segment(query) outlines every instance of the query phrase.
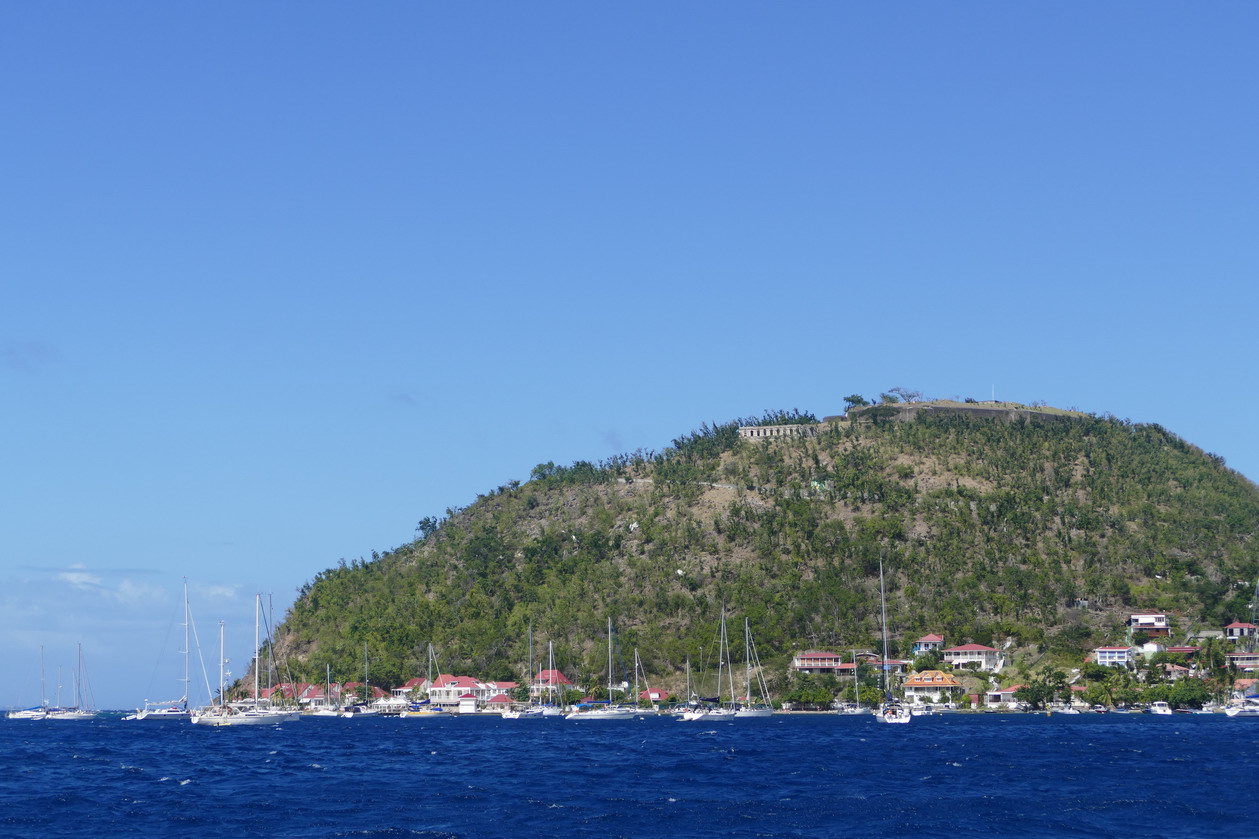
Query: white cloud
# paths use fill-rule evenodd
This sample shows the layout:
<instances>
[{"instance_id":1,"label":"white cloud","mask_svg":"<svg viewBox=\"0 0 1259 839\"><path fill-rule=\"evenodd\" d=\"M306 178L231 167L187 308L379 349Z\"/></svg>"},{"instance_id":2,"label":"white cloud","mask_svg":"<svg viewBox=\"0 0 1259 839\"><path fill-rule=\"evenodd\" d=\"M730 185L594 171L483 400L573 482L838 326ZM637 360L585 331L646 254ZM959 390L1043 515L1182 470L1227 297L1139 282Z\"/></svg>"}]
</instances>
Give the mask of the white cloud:
<instances>
[{"instance_id":1,"label":"white cloud","mask_svg":"<svg viewBox=\"0 0 1259 839\"><path fill-rule=\"evenodd\" d=\"M168 592L158 587L140 583L136 583L129 579L124 579L119 584L116 591L112 593L117 600L126 605L132 606L150 603L161 603L169 601Z\"/></svg>"},{"instance_id":2,"label":"white cloud","mask_svg":"<svg viewBox=\"0 0 1259 839\"><path fill-rule=\"evenodd\" d=\"M57 578L74 586L79 589L88 590L99 588L102 582L101 578L84 570L73 570L59 573ZM81 564L71 565L71 569L82 569L86 567Z\"/></svg>"}]
</instances>

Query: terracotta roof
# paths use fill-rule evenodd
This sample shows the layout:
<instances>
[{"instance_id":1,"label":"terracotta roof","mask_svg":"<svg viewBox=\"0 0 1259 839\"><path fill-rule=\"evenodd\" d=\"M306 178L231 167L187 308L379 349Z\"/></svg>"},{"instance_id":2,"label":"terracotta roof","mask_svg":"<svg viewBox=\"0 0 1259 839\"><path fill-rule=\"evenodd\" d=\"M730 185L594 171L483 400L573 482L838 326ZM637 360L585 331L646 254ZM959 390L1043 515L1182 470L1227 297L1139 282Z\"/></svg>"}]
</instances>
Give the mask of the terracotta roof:
<instances>
[{"instance_id":1,"label":"terracotta roof","mask_svg":"<svg viewBox=\"0 0 1259 839\"><path fill-rule=\"evenodd\" d=\"M903 683L907 687L960 687L958 680L952 675L939 670L925 670L911 676Z\"/></svg>"},{"instance_id":2,"label":"terracotta roof","mask_svg":"<svg viewBox=\"0 0 1259 839\"><path fill-rule=\"evenodd\" d=\"M1224 627L1225 629L1246 628L1253 629L1257 629L1256 625L1250 623L1240 622L1234 622Z\"/></svg>"},{"instance_id":3,"label":"terracotta roof","mask_svg":"<svg viewBox=\"0 0 1259 839\"><path fill-rule=\"evenodd\" d=\"M574 684L558 669L547 669L539 672L535 680L536 684L547 685L570 685Z\"/></svg>"},{"instance_id":4,"label":"terracotta roof","mask_svg":"<svg viewBox=\"0 0 1259 839\"><path fill-rule=\"evenodd\" d=\"M513 699L505 694L499 694L488 700L488 704L509 704L513 702Z\"/></svg>"},{"instance_id":5,"label":"terracotta roof","mask_svg":"<svg viewBox=\"0 0 1259 839\"><path fill-rule=\"evenodd\" d=\"M943 643L945 639L942 635L934 634L928 634L918 639L916 643Z\"/></svg>"},{"instance_id":6,"label":"terracotta roof","mask_svg":"<svg viewBox=\"0 0 1259 839\"><path fill-rule=\"evenodd\" d=\"M972 643L954 647L943 652L974 652L978 651L993 652L999 652L997 649L983 645Z\"/></svg>"}]
</instances>

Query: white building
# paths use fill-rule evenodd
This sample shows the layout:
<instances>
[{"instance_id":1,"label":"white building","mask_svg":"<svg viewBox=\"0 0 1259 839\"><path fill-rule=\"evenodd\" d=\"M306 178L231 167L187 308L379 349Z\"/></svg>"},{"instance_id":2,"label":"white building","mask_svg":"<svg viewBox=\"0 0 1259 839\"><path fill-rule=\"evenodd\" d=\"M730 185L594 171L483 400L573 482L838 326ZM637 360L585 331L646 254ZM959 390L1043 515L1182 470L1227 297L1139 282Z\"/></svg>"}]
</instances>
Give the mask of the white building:
<instances>
[{"instance_id":1,"label":"white building","mask_svg":"<svg viewBox=\"0 0 1259 839\"><path fill-rule=\"evenodd\" d=\"M1097 665L1112 667L1124 667L1132 665L1139 650L1135 647L1124 646L1122 647L1103 647L1095 648L1093 652Z\"/></svg>"},{"instance_id":2,"label":"white building","mask_svg":"<svg viewBox=\"0 0 1259 839\"><path fill-rule=\"evenodd\" d=\"M947 649L943 651L943 660L956 668L975 663L975 669L991 672L996 672L1002 669L1005 664L1004 657L1000 650L979 644L967 644Z\"/></svg>"},{"instance_id":3,"label":"white building","mask_svg":"<svg viewBox=\"0 0 1259 839\"><path fill-rule=\"evenodd\" d=\"M1129 616L1128 625L1133 631L1142 631L1152 637L1165 637L1171 635L1171 626L1165 614L1148 613L1146 614L1133 614Z\"/></svg>"}]
</instances>

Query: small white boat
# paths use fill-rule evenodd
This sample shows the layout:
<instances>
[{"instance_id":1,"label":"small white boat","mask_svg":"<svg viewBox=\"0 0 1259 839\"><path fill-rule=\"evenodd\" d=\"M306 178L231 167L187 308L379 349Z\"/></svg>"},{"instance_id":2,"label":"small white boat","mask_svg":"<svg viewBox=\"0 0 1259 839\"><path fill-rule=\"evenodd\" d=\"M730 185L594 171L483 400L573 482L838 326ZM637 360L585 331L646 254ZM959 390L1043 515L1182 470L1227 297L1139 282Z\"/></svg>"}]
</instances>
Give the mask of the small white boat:
<instances>
[{"instance_id":1,"label":"small white boat","mask_svg":"<svg viewBox=\"0 0 1259 839\"><path fill-rule=\"evenodd\" d=\"M683 713L682 718L683 721L716 720L720 721L733 719L737 717L737 712L735 709L723 707L711 707L707 708L699 708Z\"/></svg>"},{"instance_id":2,"label":"small white boat","mask_svg":"<svg viewBox=\"0 0 1259 839\"><path fill-rule=\"evenodd\" d=\"M896 724L906 724L911 721L912 713L910 709L898 701L890 701L881 704L876 712L876 720L881 723Z\"/></svg>"},{"instance_id":3,"label":"small white boat","mask_svg":"<svg viewBox=\"0 0 1259 839\"><path fill-rule=\"evenodd\" d=\"M9 711L6 716L10 720L41 720L46 717L48 709L43 706L31 707L33 708Z\"/></svg>"},{"instance_id":4,"label":"small white boat","mask_svg":"<svg viewBox=\"0 0 1259 839\"><path fill-rule=\"evenodd\" d=\"M1238 718L1259 717L1259 697L1255 696L1246 696L1240 704L1231 705L1225 709L1224 713L1231 718Z\"/></svg>"},{"instance_id":5,"label":"small white boat","mask_svg":"<svg viewBox=\"0 0 1259 839\"><path fill-rule=\"evenodd\" d=\"M566 715L564 719L581 721L592 720L632 720L637 718L636 710L630 707L613 705L589 706L581 707Z\"/></svg>"},{"instance_id":6,"label":"small white boat","mask_svg":"<svg viewBox=\"0 0 1259 839\"><path fill-rule=\"evenodd\" d=\"M48 720L77 721L94 719L97 713L75 707L77 708L49 708L43 719Z\"/></svg>"},{"instance_id":7,"label":"small white boat","mask_svg":"<svg viewBox=\"0 0 1259 839\"><path fill-rule=\"evenodd\" d=\"M1151 703L1149 712L1154 715L1173 715L1173 711L1168 702L1164 701L1156 701Z\"/></svg>"},{"instance_id":8,"label":"small white boat","mask_svg":"<svg viewBox=\"0 0 1259 839\"><path fill-rule=\"evenodd\" d=\"M735 712L735 717L740 718L760 718L773 716L774 711L771 706L743 704Z\"/></svg>"},{"instance_id":9,"label":"small white boat","mask_svg":"<svg viewBox=\"0 0 1259 839\"><path fill-rule=\"evenodd\" d=\"M146 701L144 708L136 711L136 713L125 716L123 720L170 720L174 721L190 719L191 713L181 699L170 703L160 703L155 706Z\"/></svg>"}]
</instances>

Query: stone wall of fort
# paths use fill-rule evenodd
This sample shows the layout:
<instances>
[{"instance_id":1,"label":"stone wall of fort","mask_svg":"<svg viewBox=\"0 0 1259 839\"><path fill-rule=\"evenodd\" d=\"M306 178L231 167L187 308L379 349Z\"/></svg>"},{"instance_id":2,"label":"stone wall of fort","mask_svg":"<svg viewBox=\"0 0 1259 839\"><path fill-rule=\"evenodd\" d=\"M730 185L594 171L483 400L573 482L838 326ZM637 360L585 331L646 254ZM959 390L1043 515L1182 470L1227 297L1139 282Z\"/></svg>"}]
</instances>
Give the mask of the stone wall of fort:
<instances>
[{"instance_id":1,"label":"stone wall of fort","mask_svg":"<svg viewBox=\"0 0 1259 839\"><path fill-rule=\"evenodd\" d=\"M738 428L739 436L744 439L761 440L785 437L815 437L828 423L870 420L862 415L874 409L880 409L887 420L901 422L913 421L921 414L956 416L1012 422L1020 418L1056 422L1074 420L1076 416L1041 411L1031 408L985 405L981 403L970 405L938 405L907 403L865 406L850 409L846 415L825 417L822 423L767 426L746 426Z\"/></svg>"},{"instance_id":2,"label":"stone wall of fort","mask_svg":"<svg viewBox=\"0 0 1259 839\"><path fill-rule=\"evenodd\" d=\"M817 435L822 426L818 424L792 424L788 425L762 426L752 426L742 427L738 429L740 437L748 439L764 439L794 436L801 437L812 437Z\"/></svg>"}]
</instances>

